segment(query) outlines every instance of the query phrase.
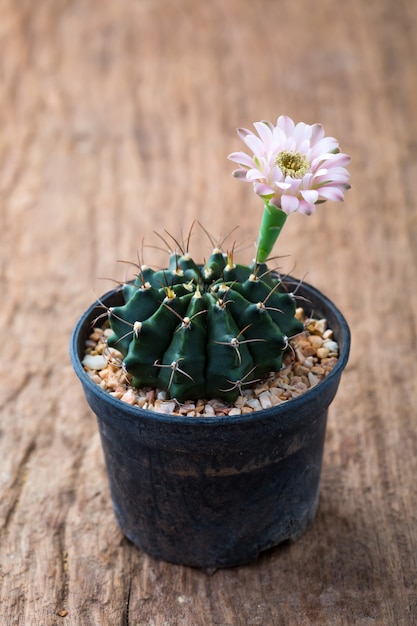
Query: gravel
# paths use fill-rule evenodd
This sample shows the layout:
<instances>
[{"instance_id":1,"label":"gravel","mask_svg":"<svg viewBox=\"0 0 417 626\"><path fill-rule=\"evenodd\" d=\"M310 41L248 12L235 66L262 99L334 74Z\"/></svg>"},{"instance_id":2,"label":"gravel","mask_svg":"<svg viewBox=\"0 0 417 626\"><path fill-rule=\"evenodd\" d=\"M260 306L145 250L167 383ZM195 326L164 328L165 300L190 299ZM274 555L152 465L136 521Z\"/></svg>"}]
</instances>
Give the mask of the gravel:
<instances>
[{"instance_id":1,"label":"gravel","mask_svg":"<svg viewBox=\"0 0 417 626\"><path fill-rule=\"evenodd\" d=\"M234 404L219 399L199 400L182 403L170 398L167 392L152 388L136 389L131 386L131 380L123 366L123 357L121 352L107 346L107 338L111 333L110 328L95 327L86 343L83 367L92 380L112 396L131 405L165 414L186 415L190 417L208 417L245 414L269 408L287 401L304 393L324 379L337 363L339 348L325 319L306 318L303 308L298 308L295 315L304 322L305 332L291 339L289 348L283 358L283 367L279 372L271 373L266 379L252 387L244 388Z\"/></svg>"}]
</instances>

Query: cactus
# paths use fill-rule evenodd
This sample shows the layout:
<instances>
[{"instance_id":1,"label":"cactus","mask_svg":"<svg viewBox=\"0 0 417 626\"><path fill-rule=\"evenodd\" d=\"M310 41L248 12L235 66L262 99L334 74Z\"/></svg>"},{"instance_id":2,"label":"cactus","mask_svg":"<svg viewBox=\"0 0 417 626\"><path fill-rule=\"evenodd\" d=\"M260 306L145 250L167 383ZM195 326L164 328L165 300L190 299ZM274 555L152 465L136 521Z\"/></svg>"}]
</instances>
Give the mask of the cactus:
<instances>
[{"instance_id":1,"label":"cactus","mask_svg":"<svg viewBox=\"0 0 417 626\"><path fill-rule=\"evenodd\" d=\"M124 367L131 374L135 388L149 386L162 388L179 401L218 397L233 402L245 387L281 368L283 354L290 338L304 330L303 324L295 318L295 297L286 291L279 276L269 272L265 264L289 214L296 211L308 215L314 213L317 205L329 200L342 201L348 185L349 174L345 167L351 158L340 152L339 144L333 137L325 137L322 125L295 124L288 116L279 116L276 126L266 121L254 123L258 136L246 129L238 129L238 134L253 153L252 157L243 152L234 152L228 157L240 167L232 173L237 178L251 183L256 194L263 199L264 209L260 227L255 261L249 266L233 264L233 254L222 253L221 246L215 246L209 260L199 267L188 254L188 247L177 244L179 251L171 251L168 269L157 272L146 266L141 266L134 282L123 287L126 304L108 310L112 334L108 340L109 345L118 348L124 356Z\"/></svg>"},{"instance_id":2,"label":"cactus","mask_svg":"<svg viewBox=\"0 0 417 626\"><path fill-rule=\"evenodd\" d=\"M150 386L165 390L179 402L201 398L222 398L233 403L246 385L250 385L282 367L282 358L291 337L305 330L302 322L295 318L295 297L285 290L280 277L270 272L265 264L254 261L251 266L233 264L233 254L224 253L215 246L205 265L198 266L186 250L171 251L168 269L156 271L144 265L140 267L134 282L123 285L125 304L107 310L113 334L108 338L109 346L116 348L123 354L125 370L132 376L133 386L137 388Z\"/></svg>"}]
</instances>

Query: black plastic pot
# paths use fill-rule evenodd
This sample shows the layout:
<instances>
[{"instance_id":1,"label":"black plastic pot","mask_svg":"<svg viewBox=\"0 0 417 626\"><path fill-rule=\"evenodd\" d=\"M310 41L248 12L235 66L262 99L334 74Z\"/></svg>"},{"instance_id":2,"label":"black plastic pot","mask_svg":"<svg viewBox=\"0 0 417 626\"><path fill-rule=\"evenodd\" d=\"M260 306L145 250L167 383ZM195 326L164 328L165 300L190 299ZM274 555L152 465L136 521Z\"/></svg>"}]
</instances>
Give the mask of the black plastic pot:
<instances>
[{"instance_id":1,"label":"black plastic pot","mask_svg":"<svg viewBox=\"0 0 417 626\"><path fill-rule=\"evenodd\" d=\"M350 333L345 319L332 302L311 286L304 284L297 293L306 298L305 308L316 316L326 318L339 344L340 356L337 365L323 381L302 395L275 407L240 416L195 418L166 415L133 407L109 395L87 377L81 364L85 342L91 330L91 323L102 310L94 303L78 321L71 338L71 359L76 373L81 380L88 403L97 416L116 518L123 533L135 544L151 555L174 563L203 567L224 567L252 562L263 551L287 540L296 541L314 518L317 507L328 408L335 395L349 355ZM108 307L122 303L122 294L116 290L100 298Z\"/></svg>"}]
</instances>

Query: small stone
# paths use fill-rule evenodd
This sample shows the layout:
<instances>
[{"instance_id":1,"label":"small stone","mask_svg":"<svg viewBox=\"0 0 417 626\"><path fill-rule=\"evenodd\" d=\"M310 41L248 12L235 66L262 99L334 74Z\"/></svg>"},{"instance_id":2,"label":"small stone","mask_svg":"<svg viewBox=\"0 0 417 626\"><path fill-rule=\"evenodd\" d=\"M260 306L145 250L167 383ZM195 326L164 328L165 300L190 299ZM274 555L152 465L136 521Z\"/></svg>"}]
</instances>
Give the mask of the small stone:
<instances>
[{"instance_id":1,"label":"small stone","mask_svg":"<svg viewBox=\"0 0 417 626\"><path fill-rule=\"evenodd\" d=\"M252 408L248 406L244 406L242 409L242 414L247 414L252 413L254 409L252 409Z\"/></svg>"},{"instance_id":2,"label":"small stone","mask_svg":"<svg viewBox=\"0 0 417 626\"><path fill-rule=\"evenodd\" d=\"M308 384L305 384L307 383L303 381L299 381L293 385L294 389L299 393L305 392L308 388Z\"/></svg>"},{"instance_id":3,"label":"small stone","mask_svg":"<svg viewBox=\"0 0 417 626\"><path fill-rule=\"evenodd\" d=\"M239 415L241 414L241 409L237 407L232 407L234 408L230 409L229 414L230 416Z\"/></svg>"},{"instance_id":4,"label":"small stone","mask_svg":"<svg viewBox=\"0 0 417 626\"><path fill-rule=\"evenodd\" d=\"M166 402L163 402L159 404L159 412L166 414L170 414L174 412L175 411L176 405L174 401L170 401Z\"/></svg>"},{"instance_id":5,"label":"small stone","mask_svg":"<svg viewBox=\"0 0 417 626\"><path fill-rule=\"evenodd\" d=\"M101 370L106 367L107 363L107 359L102 355L95 355L87 354L84 358L82 362L83 366L92 370Z\"/></svg>"},{"instance_id":6,"label":"small stone","mask_svg":"<svg viewBox=\"0 0 417 626\"><path fill-rule=\"evenodd\" d=\"M325 331L327 328L327 320L325 319L316 320L314 319L310 319L307 325L307 330L312 333L314 334L318 334L322 336Z\"/></svg>"},{"instance_id":7,"label":"small stone","mask_svg":"<svg viewBox=\"0 0 417 626\"><path fill-rule=\"evenodd\" d=\"M316 348L314 347L310 344L306 344L306 345L302 347L301 352L304 357L308 357L313 356L316 354Z\"/></svg>"},{"instance_id":8,"label":"small stone","mask_svg":"<svg viewBox=\"0 0 417 626\"><path fill-rule=\"evenodd\" d=\"M295 375L300 376L304 375L308 375L309 369L308 365L306 368L305 364L301 365L300 364L296 364L295 366L294 364L294 371ZM307 357L310 358L312 357Z\"/></svg>"},{"instance_id":9,"label":"small stone","mask_svg":"<svg viewBox=\"0 0 417 626\"><path fill-rule=\"evenodd\" d=\"M326 347L322 347L317 350L317 357L322 360L327 358L329 355L329 351Z\"/></svg>"},{"instance_id":10,"label":"small stone","mask_svg":"<svg viewBox=\"0 0 417 626\"><path fill-rule=\"evenodd\" d=\"M135 393L132 389L127 390L120 399L124 402L128 403L128 404L132 405L136 404L136 397Z\"/></svg>"},{"instance_id":11,"label":"small stone","mask_svg":"<svg viewBox=\"0 0 417 626\"><path fill-rule=\"evenodd\" d=\"M321 362L321 364L325 369L327 372L331 370L336 364L338 359L335 356L329 357L325 359Z\"/></svg>"},{"instance_id":12,"label":"small stone","mask_svg":"<svg viewBox=\"0 0 417 626\"><path fill-rule=\"evenodd\" d=\"M188 414L193 411L195 410L195 404L193 403L186 403L188 404L183 404L179 409L180 414Z\"/></svg>"},{"instance_id":13,"label":"small stone","mask_svg":"<svg viewBox=\"0 0 417 626\"><path fill-rule=\"evenodd\" d=\"M304 355L300 348L296 347L295 350L296 359L301 363L303 363L304 360L307 355Z\"/></svg>"},{"instance_id":14,"label":"small stone","mask_svg":"<svg viewBox=\"0 0 417 626\"><path fill-rule=\"evenodd\" d=\"M298 307L297 309L296 307L295 315L296 319L303 321L305 316L304 315L304 310L302 307Z\"/></svg>"},{"instance_id":15,"label":"small stone","mask_svg":"<svg viewBox=\"0 0 417 626\"><path fill-rule=\"evenodd\" d=\"M311 369L311 366L312 368L314 364L314 360L312 355L310 356L309 356L304 360L303 365L306 368ZM313 353L316 354L316 353L317 352Z\"/></svg>"},{"instance_id":16,"label":"small stone","mask_svg":"<svg viewBox=\"0 0 417 626\"><path fill-rule=\"evenodd\" d=\"M91 380L97 384L100 384L101 380L100 376L93 370L91 370L87 372L87 373Z\"/></svg>"},{"instance_id":17,"label":"small stone","mask_svg":"<svg viewBox=\"0 0 417 626\"><path fill-rule=\"evenodd\" d=\"M310 387L314 387L319 381L320 379L316 375L311 372L310 371L308 375L308 379L310 386Z\"/></svg>"},{"instance_id":18,"label":"small stone","mask_svg":"<svg viewBox=\"0 0 417 626\"><path fill-rule=\"evenodd\" d=\"M118 376L113 373L108 373L104 378L106 384L109 389L114 390L118 390L120 387L120 381L118 377Z\"/></svg>"},{"instance_id":19,"label":"small stone","mask_svg":"<svg viewBox=\"0 0 417 626\"><path fill-rule=\"evenodd\" d=\"M269 392L265 391L259 395L258 399L263 409L267 409L272 407L272 405L271 396Z\"/></svg>"},{"instance_id":20,"label":"small stone","mask_svg":"<svg viewBox=\"0 0 417 626\"><path fill-rule=\"evenodd\" d=\"M329 352L329 354L332 353L332 355L337 355L339 351L339 349L338 345L335 341L328 339L324 342L323 347L327 348Z\"/></svg>"},{"instance_id":21,"label":"small stone","mask_svg":"<svg viewBox=\"0 0 417 626\"><path fill-rule=\"evenodd\" d=\"M258 399L252 398L254 399L250 399L246 402L246 406L247 406L256 411L257 410L261 410L262 407L260 402Z\"/></svg>"},{"instance_id":22,"label":"small stone","mask_svg":"<svg viewBox=\"0 0 417 626\"><path fill-rule=\"evenodd\" d=\"M261 385L257 385L254 389L253 391L255 396L258 397L264 392L268 390L268 386L267 384L263 384Z\"/></svg>"},{"instance_id":23,"label":"small stone","mask_svg":"<svg viewBox=\"0 0 417 626\"><path fill-rule=\"evenodd\" d=\"M322 346L323 342L323 338L319 335L310 335L308 338L308 340L312 346L316 348L316 349Z\"/></svg>"}]
</instances>

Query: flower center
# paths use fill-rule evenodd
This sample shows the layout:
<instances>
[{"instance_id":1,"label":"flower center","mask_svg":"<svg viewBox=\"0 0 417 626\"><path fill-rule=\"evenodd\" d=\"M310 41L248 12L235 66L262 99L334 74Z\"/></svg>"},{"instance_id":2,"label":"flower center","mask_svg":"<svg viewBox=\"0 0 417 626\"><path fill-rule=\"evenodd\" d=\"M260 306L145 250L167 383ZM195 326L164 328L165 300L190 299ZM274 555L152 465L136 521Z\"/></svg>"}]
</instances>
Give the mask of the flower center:
<instances>
[{"instance_id":1,"label":"flower center","mask_svg":"<svg viewBox=\"0 0 417 626\"><path fill-rule=\"evenodd\" d=\"M284 150L276 156L276 163L282 172L284 176L288 176L299 179L303 177L310 169L310 165L305 155L303 155L298 152L292 152Z\"/></svg>"}]
</instances>

